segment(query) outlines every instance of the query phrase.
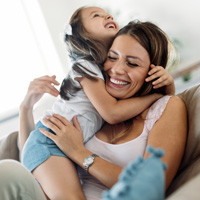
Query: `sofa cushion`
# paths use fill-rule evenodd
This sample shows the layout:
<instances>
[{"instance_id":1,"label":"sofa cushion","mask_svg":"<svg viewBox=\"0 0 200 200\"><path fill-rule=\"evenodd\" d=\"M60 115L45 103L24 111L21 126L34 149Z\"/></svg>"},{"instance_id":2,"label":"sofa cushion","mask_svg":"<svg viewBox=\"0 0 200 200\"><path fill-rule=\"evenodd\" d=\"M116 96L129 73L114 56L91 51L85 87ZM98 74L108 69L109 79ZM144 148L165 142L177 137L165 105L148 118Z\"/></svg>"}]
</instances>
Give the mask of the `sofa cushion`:
<instances>
[{"instance_id":1,"label":"sofa cushion","mask_svg":"<svg viewBox=\"0 0 200 200\"><path fill-rule=\"evenodd\" d=\"M10 159L19 160L19 152L17 144L18 132L14 132L10 134L9 135L4 137L0 139L0 160L5 159Z\"/></svg>"},{"instance_id":2,"label":"sofa cushion","mask_svg":"<svg viewBox=\"0 0 200 200\"><path fill-rule=\"evenodd\" d=\"M199 158L193 162L189 165L183 170L177 174L177 175L171 184L168 190L167 191L166 196L168 196L178 189L183 185L199 174L200 174L200 158Z\"/></svg>"},{"instance_id":3,"label":"sofa cushion","mask_svg":"<svg viewBox=\"0 0 200 200\"><path fill-rule=\"evenodd\" d=\"M166 199L167 200L199 200L200 198L199 188L200 178L200 174L197 175L189 181L186 183L175 192Z\"/></svg>"},{"instance_id":4,"label":"sofa cushion","mask_svg":"<svg viewBox=\"0 0 200 200\"><path fill-rule=\"evenodd\" d=\"M176 176L168 189L167 194L168 195L172 193L185 183L200 173L200 84L197 85L192 87L186 90L179 94L178 95L179 97L183 99L185 103L187 108L188 118L188 136L184 155L180 166Z\"/></svg>"},{"instance_id":5,"label":"sofa cushion","mask_svg":"<svg viewBox=\"0 0 200 200\"><path fill-rule=\"evenodd\" d=\"M183 99L186 105L188 114L188 135L185 152L180 168L181 171L197 158L200 154L200 84L197 85L184 91L177 96L179 96Z\"/></svg>"}]
</instances>

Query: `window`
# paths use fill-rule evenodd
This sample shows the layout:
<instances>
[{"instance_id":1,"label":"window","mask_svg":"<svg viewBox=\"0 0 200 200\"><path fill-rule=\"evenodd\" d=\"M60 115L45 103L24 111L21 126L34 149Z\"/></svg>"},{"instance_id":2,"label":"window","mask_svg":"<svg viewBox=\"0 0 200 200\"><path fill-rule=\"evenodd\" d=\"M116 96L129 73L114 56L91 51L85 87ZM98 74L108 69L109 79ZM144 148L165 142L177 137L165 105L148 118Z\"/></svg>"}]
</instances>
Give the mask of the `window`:
<instances>
[{"instance_id":1,"label":"window","mask_svg":"<svg viewBox=\"0 0 200 200\"><path fill-rule=\"evenodd\" d=\"M0 90L1 94L0 103L0 122L6 118L17 115L20 102L22 101L28 87L30 81L36 77L38 77L47 74L51 75L55 71L51 70L56 67L56 73L58 74L62 73L62 68L47 28L38 4L37 1L13 0L0 1L0 25L1 23L0 32L1 30L0 38L0 52L1 56L0 63Z\"/></svg>"}]
</instances>

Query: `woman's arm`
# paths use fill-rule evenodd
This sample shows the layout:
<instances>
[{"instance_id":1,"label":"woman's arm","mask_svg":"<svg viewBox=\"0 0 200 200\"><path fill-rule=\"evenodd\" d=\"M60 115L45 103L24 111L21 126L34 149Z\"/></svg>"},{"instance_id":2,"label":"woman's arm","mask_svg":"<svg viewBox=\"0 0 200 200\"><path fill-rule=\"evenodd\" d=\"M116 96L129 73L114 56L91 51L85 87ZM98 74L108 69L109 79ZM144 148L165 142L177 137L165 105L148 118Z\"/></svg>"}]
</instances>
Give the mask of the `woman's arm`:
<instances>
[{"instance_id":1,"label":"woman's arm","mask_svg":"<svg viewBox=\"0 0 200 200\"><path fill-rule=\"evenodd\" d=\"M22 150L25 143L30 133L35 127L33 115L33 108L36 102L38 102L40 98L45 94L43 93L48 93L54 96L59 96L59 91L51 84L58 85L60 84L55 80L56 76L42 76L44 77L37 78L30 82L30 84L26 95L20 106L20 118L19 116L20 122L19 132L20 140L20 149Z\"/></svg>"},{"instance_id":2,"label":"woman's arm","mask_svg":"<svg viewBox=\"0 0 200 200\"><path fill-rule=\"evenodd\" d=\"M114 124L127 120L136 116L146 109L147 108L154 102L162 96L161 94L153 94L140 97L135 97L127 99L122 100L118 100L110 95L106 90L105 86L105 82L101 79L97 77L97 81L93 81L88 79L89 78L80 78L79 81L84 91L91 102L105 121L106 121L110 124Z\"/></svg>"},{"instance_id":3,"label":"woman's arm","mask_svg":"<svg viewBox=\"0 0 200 200\"><path fill-rule=\"evenodd\" d=\"M88 156L93 154L94 153L90 151L85 148L83 144L83 135L79 124L76 117L73 118L73 120L74 126L62 116L55 114L52 115L54 116L46 116L47 120L43 118L43 121L47 127L54 131L55 135L41 128L40 129L41 132L55 142L60 149L73 161L78 164L78 165L84 169L83 163L85 158ZM108 162L100 157L96 157L94 162L89 168L89 173L107 187L110 188L118 181L118 177L122 170L122 168L113 164Z\"/></svg>"},{"instance_id":4,"label":"woman's arm","mask_svg":"<svg viewBox=\"0 0 200 200\"><path fill-rule=\"evenodd\" d=\"M168 166L166 172L166 189L167 189L175 175L178 169L182 159L184 152L186 142L187 132L187 114L185 105L182 100L177 97L173 96L169 101L161 117L156 123L152 129L149 134L147 145L151 145L155 148L161 148L165 151L165 155L162 159L167 165ZM148 157L148 153L146 153L144 157Z\"/></svg>"},{"instance_id":5,"label":"woman's arm","mask_svg":"<svg viewBox=\"0 0 200 200\"><path fill-rule=\"evenodd\" d=\"M20 146L20 150L22 151L24 145L31 131L34 130L35 126L33 117L33 113L31 112L33 112L32 108L25 108L27 107L23 105L23 101L20 106L19 117L19 130Z\"/></svg>"}]
</instances>

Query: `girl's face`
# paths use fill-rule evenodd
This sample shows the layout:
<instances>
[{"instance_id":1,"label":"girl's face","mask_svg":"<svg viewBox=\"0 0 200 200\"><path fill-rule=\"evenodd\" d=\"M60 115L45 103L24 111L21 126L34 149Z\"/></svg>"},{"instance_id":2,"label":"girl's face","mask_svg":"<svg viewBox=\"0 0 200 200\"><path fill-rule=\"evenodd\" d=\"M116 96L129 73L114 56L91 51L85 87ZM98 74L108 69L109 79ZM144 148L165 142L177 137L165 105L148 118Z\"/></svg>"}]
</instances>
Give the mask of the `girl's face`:
<instances>
[{"instance_id":1,"label":"girl's face","mask_svg":"<svg viewBox=\"0 0 200 200\"><path fill-rule=\"evenodd\" d=\"M150 64L150 60L149 55L145 48L143 48L137 40L132 37L128 35L120 35L114 40L112 45L108 53L107 59L104 65L104 70L107 76L106 79L106 90L114 97L120 99L125 99L134 96L139 90L143 84L148 73Z\"/></svg>"},{"instance_id":2,"label":"girl's face","mask_svg":"<svg viewBox=\"0 0 200 200\"><path fill-rule=\"evenodd\" d=\"M119 25L115 22L113 21L113 17L107 13L102 9L97 7L90 7L83 9L83 10L81 14L84 27L91 36L95 39L102 42L106 45L110 44L112 41L114 37L119 30Z\"/></svg>"}]
</instances>

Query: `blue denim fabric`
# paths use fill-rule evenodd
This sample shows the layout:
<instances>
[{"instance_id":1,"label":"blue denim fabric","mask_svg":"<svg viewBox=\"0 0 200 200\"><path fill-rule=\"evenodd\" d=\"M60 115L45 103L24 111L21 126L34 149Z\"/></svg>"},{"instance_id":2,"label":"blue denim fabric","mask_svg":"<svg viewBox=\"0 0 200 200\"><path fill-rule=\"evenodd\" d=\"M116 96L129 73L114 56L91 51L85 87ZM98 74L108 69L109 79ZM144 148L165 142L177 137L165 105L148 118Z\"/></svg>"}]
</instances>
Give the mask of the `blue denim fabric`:
<instances>
[{"instance_id":1,"label":"blue denim fabric","mask_svg":"<svg viewBox=\"0 0 200 200\"><path fill-rule=\"evenodd\" d=\"M53 141L44 135L39 131L39 128L42 128L54 134L54 132L45 126L39 121L36 125L36 126L35 130L32 131L25 144L22 153L22 163L30 172L45 161L52 155L58 156L67 157L57 146Z\"/></svg>"}]
</instances>

